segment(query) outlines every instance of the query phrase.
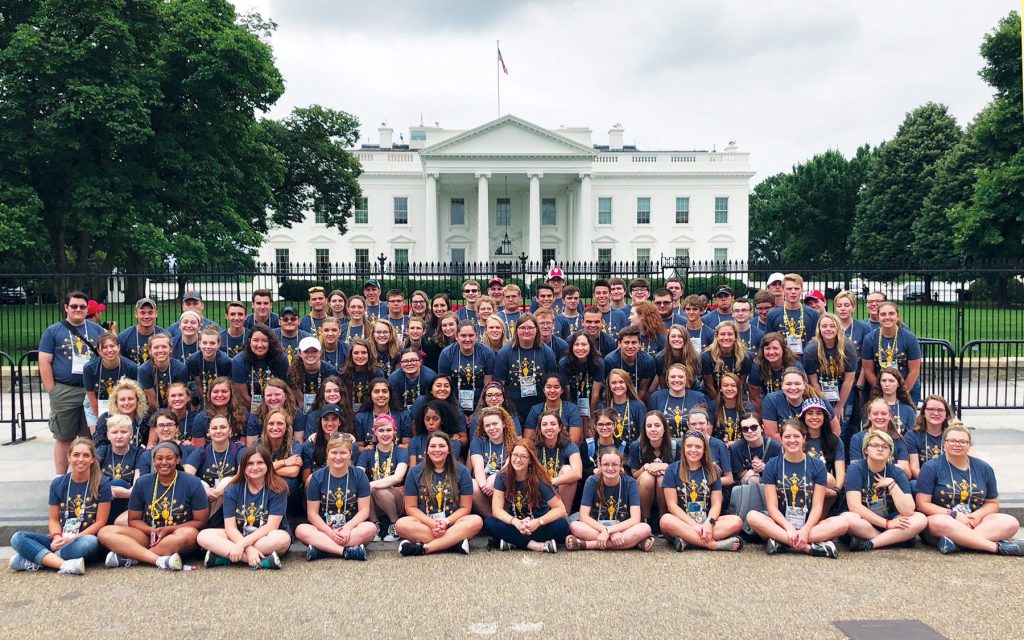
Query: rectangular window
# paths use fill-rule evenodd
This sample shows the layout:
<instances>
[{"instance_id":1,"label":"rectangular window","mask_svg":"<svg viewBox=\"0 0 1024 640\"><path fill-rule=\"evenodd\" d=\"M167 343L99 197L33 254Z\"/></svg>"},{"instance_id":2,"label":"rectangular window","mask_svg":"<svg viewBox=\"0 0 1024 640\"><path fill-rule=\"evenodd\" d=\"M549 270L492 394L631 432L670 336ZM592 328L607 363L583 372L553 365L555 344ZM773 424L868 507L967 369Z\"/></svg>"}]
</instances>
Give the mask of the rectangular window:
<instances>
[{"instance_id":1,"label":"rectangular window","mask_svg":"<svg viewBox=\"0 0 1024 640\"><path fill-rule=\"evenodd\" d=\"M598 248L598 262L604 264L610 264L612 260L612 248Z\"/></svg>"},{"instance_id":2,"label":"rectangular window","mask_svg":"<svg viewBox=\"0 0 1024 640\"><path fill-rule=\"evenodd\" d=\"M358 268L369 268L369 249L362 248L364 249L357 248L355 251L355 263Z\"/></svg>"},{"instance_id":3,"label":"rectangular window","mask_svg":"<svg viewBox=\"0 0 1024 640\"><path fill-rule=\"evenodd\" d=\"M642 264L649 263L651 259L651 248L636 248L636 258L637 262Z\"/></svg>"},{"instance_id":4,"label":"rectangular window","mask_svg":"<svg viewBox=\"0 0 1024 640\"><path fill-rule=\"evenodd\" d=\"M325 248L317 248L315 251L315 257L317 273L320 275L327 275L330 271L330 250Z\"/></svg>"},{"instance_id":5,"label":"rectangular window","mask_svg":"<svg viewBox=\"0 0 1024 640\"><path fill-rule=\"evenodd\" d=\"M715 224L728 224L728 197L715 197Z\"/></svg>"},{"instance_id":6,"label":"rectangular window","mask_svg":"<svg viewBox=\"0 0 1024 640\"><path fill-rule=\"evenodd\" d=\"M409 269L409 249L405 248L396 248L394 251L394 264L396 273L408 273Z\"/></svg>"},{"instance_id":7,"label":"rectangular window","mask_svg":"<svg viewBox=\"0 0 1024 640\"><path fill-rule=\"evenodd\" d=\"M689 259L689 248L679 248L677 247L675 251L675 256L678 261L684 261Z\"/></svg>"},{"instance_id":8,"label":"rectangular window","mask_svg":"<svg viewBox=\"0 0 1024 640\"><path fill-rule=\"evenodd\" d=\"M555 261L555 248L542 248L542 263L544 266L546 268Z\"/></svg>"},{"instance_id":9,"label":"rectangular window","mask_svg":"<svg viewBox=\"0 0 1024 640\"><path fill-rule=\"evenodd\" d=\"M603 225L612 225L612 197L598 197L598 224Z\"/></svg>"},{"instance_id":10,"label":"rectangular window","mask_svg":"<svg viewBox=\"0 0 1024 640\"><path fill-rule=\"evenodd\" d=\"M724 263L728 261L728 248L714 248L714 259L716 263Z\"/></svg>"},{"instance_id":11,"label":"rectangular window","mask_svg":"<svg viewBox=\"0 0 1024 640\"><path fill-rule=\"evenodd\" d=\"M507 226L511 224L510 207L510 198L497 198L496 214L496 218L495 222L496 226L501 227Z\"/></svg>"},{"instance_id":12,"label":"rectangular window","mask_svg":"<svg viewBox=\"0 0 1024 640\"><path fill-rule=\"evenodd\" d=\"M465 225L465 202L464 198L452 198L450 201L450 225L454 226Z\"/></svg>"},{"instance_id":13,"label":"rectangular window","mask_svg":"<svg viewBox=\"0 0 1024 640\"><path fill-rule=\"evenodd\" d=\"M354 214L354 224L368 224L368 198L364 197L360 197L357 202Z\"/></svg>"},{"instance_id":14,"label":"rectangular window","mask_svg":"<svg viewBox=\"0 0 1024 640\"><path fill-rule=\"evenodd\" d=\"M323 208L318 206L315 211L315 224L326 224L327 220L327 216L326 212Z\"/></svg>"},{"instance_id":15,"label":"rectangular window","mask_svg":"<svg viewBox=\"0 0 1024 640\"><path fill-rule=\"evenodd\" d=\"M636 224L651 224L651 197L637 197L636 214Z\"/></svg>"},{"instance_id":16,"label":"rectangular window","mask_svg":"<svg viewBox=\"0 0 1024 640\"><path fill-rule=\"evenodd\" d=\"M394 224L408 224L408 197L394 197Z\"/></svg>"},{"instance_id":17,"label":"rectangular window","mask_svg":"<svg viewBox=\"0 0 1024 640\"><path fill-rule=\"evenodd\" d=\"M553 198L544 198L541 202L541 224L545 226L556 226L556 200Z\"/></svg>"},{"instance_id":18,"label":"rectangular window","mask_svg":"<svg viewBox=\"0 0 1024 640\"><path fill-rule=\"evenodd\" d=\"M277 248L275 251L275 263L276 271L280 273L288 273L290 269L290 252L288 248Z\"/></svg>"},{"instance_id":19,"label":"rectangular window","mask_svg":"<svg viewBox=\"0 0 1024 640\"><path fill-rule=\"evenodd\" d=\"M461 264L465 262L466 258L466 248L451 248L451 262L454 264Z\"/></svg>"},{"instance_id":20,"label":"rectangular window","mask_svg":"<svg viewBox=\"0 0 1024 640\"><path fill-rule=\"evenodd\" d=\"M676 224L689 224L689 197L676 197Z\"/></svg>"}]
</instances>

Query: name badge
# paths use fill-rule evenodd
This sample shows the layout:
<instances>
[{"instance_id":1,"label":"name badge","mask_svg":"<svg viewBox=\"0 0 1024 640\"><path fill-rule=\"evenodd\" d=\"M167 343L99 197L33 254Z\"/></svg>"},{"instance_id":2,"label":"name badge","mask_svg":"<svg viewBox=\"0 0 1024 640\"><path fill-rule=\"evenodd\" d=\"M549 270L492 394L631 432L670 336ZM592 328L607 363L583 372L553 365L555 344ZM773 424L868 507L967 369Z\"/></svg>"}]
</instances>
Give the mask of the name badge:
<instances>
[{"instance_id":1,"label":"name badge","mask_svg":"<svg viewBox=\"0 0 1024 640\"><path fill-rule=\"evenodd\" d=\"M587 398L581 397L577 399L577 404L581 417L586 418L591 417L589 399Z\"/></svg>"},{"instance_id":2,"label":"name badge","mask_svg":"<svg viewBox=\"0 0 1024 640\"><path fill-rule=\"evenodd\" d=\"M691 337L690 340L691 344L696 352L700 354L703 348L702 345L702 341L700 337Z\"/></svg>"},{"instance_id":3,"label":"name badge","mask_svg":"<svg viewBox=\"0 0 1024 640\"><path fill-rule=\"evenodd\" d=\"M877 500L869 500L866 506L872 512L884 518L888 518L888 511L885 499L879 499Z\"/></svg>"},{"instance_id":4,"label":"name badge","mask_svg":"<svg viewBox=\"0 0 1024 640\"><path fill-rule=\"evenodd\" d=\"M521 390L521 397L535 397L537 393L536 377L531 375L529 376L519 376L519 383Z\"/></svg>"},{"instance_id":5,"label":"name badge","mask_svg":"<svg viewBox=\"0 0 1024 640\"><path fill-rule=\"evenodd\" d=\"M797 336L793 335L787 335L787 347L796 355L802 355L803 349L803 344L801 338Z\"/></svg>"},{"instance_id":6,"label":"name badge","mask_svg":"<svg viewBox=\"0 0 1024 640\"><path fill-rule=\"evenodd\" d=\"M74 375L80 375L83 373L85 365L91 360L92 353L81 353L73 352L72 357L72 366L71 373Z\"/></svg>"},{"instance_id":7,"label":"name badge","mask_svg":"<svg viewBox=\"0 0 1024 640\"><path fill-rule=\"evenodd\" d=\"M446 513L442 511L442 512L433 513L428 515L429 518L436 521L446 521L447 517Z\"/></svg>"},{"instance_id":8,"label":"name badge","mask_svg":"<svg viewBox=\"0 0 1024 640\"><path fill-rule=\"evenodd\" d=\"M826 400L833 403L839 401L840 397L838 385L836 381L831 381L821 384L821 389Z\"/></svg>"},{"instance_id":9,"label":"name badge","mask_svg":"<svg viewBox=\"0 0 1024 640\"><path fill-rule=\"evenodd\" d=\"M972 513L972 511L969 505L965 503L961 503L956 505L951 509L956 513L961 514L968 515Z\"/></svg>"},{"instance_id":10,"label":"name badge","mask_svg":"<svg viewBox=\"0 0 1024 640\"><path fill-rule=\"evenodd\" d=\"M303 411L308 413L311 407L314 402L316 397L316 393L304 393L303 396L304 402L304 406Z\"/></svg>"},{"instance_id":11,"label":"name badge","mask_svg":"<svg viewBox=\"0 0 1024 640\"><path fill-rule=\"evenodd\" d=\"M75 517L69 517L64 522L62 529L62 536L71 536L76 535L80 532L83 522L81 518Z\"/></svg>"},{"instance_id":12,"label":"name badge","mask_svg":"<svg viewBox=\"0 0 1024 640\"><path fill-rule=\"evenodd\" d=\"M701 503L693 502L688 502L686 512L696 522L700 524L704 522L706 516L703 510L703 506Z\"/></svg>"},{"instance_id":13,"label":"name badge","mask_svg":"<svg viewBox=\"0 0 1024 640\"><path fill-rule=\"evenodd\" d=\"M343 527L347 521L345 514L329 514L326 518L326 524L333 529L339 529Z\"/></svg>"},{"instance_id":14,"label":"name badge","mask_svg":"<svg viewBox=\"0 0 1024 640\"><path fill-rule=\"evenodd\" d=\"M459 399L459 404L462 409L468 411L472 411L474 408L474 390L471 389L467 390L459 389L458 393Z\"/></svg>"},{"instance_id":15,"label":"name badge","mask_svg":"<svg viewBox=\"0 0 1024 640\"><path fill-rule=\"evenodd\" d=\"M109 400L97 400L98 410L98 416L109 412Z\"/></svg>"},{"instance_id":16,"label":"name badge","mask_svg":"<svg viewBox=\"0 0 1024 640\"><path fill-rule=\"evenodd\" d=\"M253 394L251 397L251 412L254 412L262 405L263 399L261 394Z\"/></svg>"},{"instance_id":17,"label":"name badge","mask_svg":"<svg viewBox=\"0 0 1024 640\"><path fill-rule=\"evenodd\" d=\"M795 528L799 530L805 525L807 516L807 510L803 508L788 506L787 504L785 515L788 522L792 524Z\"/></svg>"},{"instance_id":18,"label":"name badge","mask_svg":"<svg viewBox=\"0 0 1024 640\"><path fill-rule=\"evenodd\" d=\"M255 532L259 528L251 525L245 525L242 530L243 536L248 536Z\"/></svg>"},{"instance_id":19,"label":"name badge","mask_svg":"<svg viewBox=\"0 0 1024 640\"><path fill-rule=\"evenodd\" d=\"M598 523L604 527L610 527L615 525L619 523L618 522L617 520L599 520Z\"/></svg>"}]
</instances>

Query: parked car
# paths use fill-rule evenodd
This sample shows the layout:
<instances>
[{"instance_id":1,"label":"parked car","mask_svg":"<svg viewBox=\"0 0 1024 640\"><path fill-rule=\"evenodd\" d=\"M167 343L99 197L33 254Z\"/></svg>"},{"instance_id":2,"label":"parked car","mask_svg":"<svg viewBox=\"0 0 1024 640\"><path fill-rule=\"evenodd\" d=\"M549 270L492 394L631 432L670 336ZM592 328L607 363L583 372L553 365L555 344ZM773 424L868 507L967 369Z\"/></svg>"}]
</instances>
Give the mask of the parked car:
<instances>
[{"instance_id":1,"label":"parked car","mask_svg":"<svg viewBox=\"0 0 1024 640\"><path fill-rule=\"evenodd\" d=\"M20 286L13 287L7 286L0 286L0 304L25 304L27 301L27 294L25 289Z\"/></svg>"},{"instance_id":2,"label":"parked car","mask_svg":"<svg viewBox=\"0 0 1024 640\"><path fill-rule=\"evenodd\" d=\"M903 301L925 301L925 286L923 282L913 282L905 285L903 291ZM932 301L938 301L938 293L934 289L931 293L931 297Z\"/></svg>"}]
</instances>

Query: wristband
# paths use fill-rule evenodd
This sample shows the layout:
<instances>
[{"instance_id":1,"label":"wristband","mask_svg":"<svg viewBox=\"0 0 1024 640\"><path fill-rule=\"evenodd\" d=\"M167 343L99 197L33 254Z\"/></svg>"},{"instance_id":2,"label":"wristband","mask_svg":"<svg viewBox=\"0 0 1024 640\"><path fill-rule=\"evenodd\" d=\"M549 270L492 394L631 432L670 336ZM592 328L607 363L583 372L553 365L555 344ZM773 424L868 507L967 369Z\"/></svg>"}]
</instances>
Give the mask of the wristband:
<instances>
[{"instance_id":1,"label":"wristband","mask_svg":"<svg viewBox=\"0 0 1024 640\"><path fill-rule=\"evenodd\" d=\"M956 513L953 509L949 509L946 511L946 515L950 517L955 519L956 517Z\"/></svg>"}]
</instances>

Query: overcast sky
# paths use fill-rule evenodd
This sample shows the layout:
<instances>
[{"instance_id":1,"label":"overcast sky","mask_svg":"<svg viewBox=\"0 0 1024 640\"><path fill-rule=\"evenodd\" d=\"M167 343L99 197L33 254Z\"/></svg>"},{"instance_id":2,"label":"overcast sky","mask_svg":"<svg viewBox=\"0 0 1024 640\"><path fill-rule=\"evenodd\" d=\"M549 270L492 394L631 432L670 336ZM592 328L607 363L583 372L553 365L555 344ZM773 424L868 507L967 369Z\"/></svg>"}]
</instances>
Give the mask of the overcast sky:
<instances>
[{"instance_id":1,"label":"overcast sky","mask_svg":"<svg viewBox=\"0 0 1024 640\"><path fill-rule=\"evenodd\" d=\"M906 112L930 100L944 103L964 126L991 97L990 88L979 79L981 37L1018 4L1015 0L871 0L757 1L469 0L232 0L241 12L255 10L279 24L271 43L288 88L270 115L283 116L295 106L317 103L352 113L362 122L362 141L377 143L377 127L385 120L398 134L421 122L459 129L476 127L497 117L495 40L499 40L509 74L501 76L501 110L545 127L588 126L596 144L606 144L608 128L620 121L625 129L625 142L646 149L722 149L731 139L751 155L757 181L831 147L850 155L863 142L875 144L892 137Z\"/></svg>"}]
</instances>

